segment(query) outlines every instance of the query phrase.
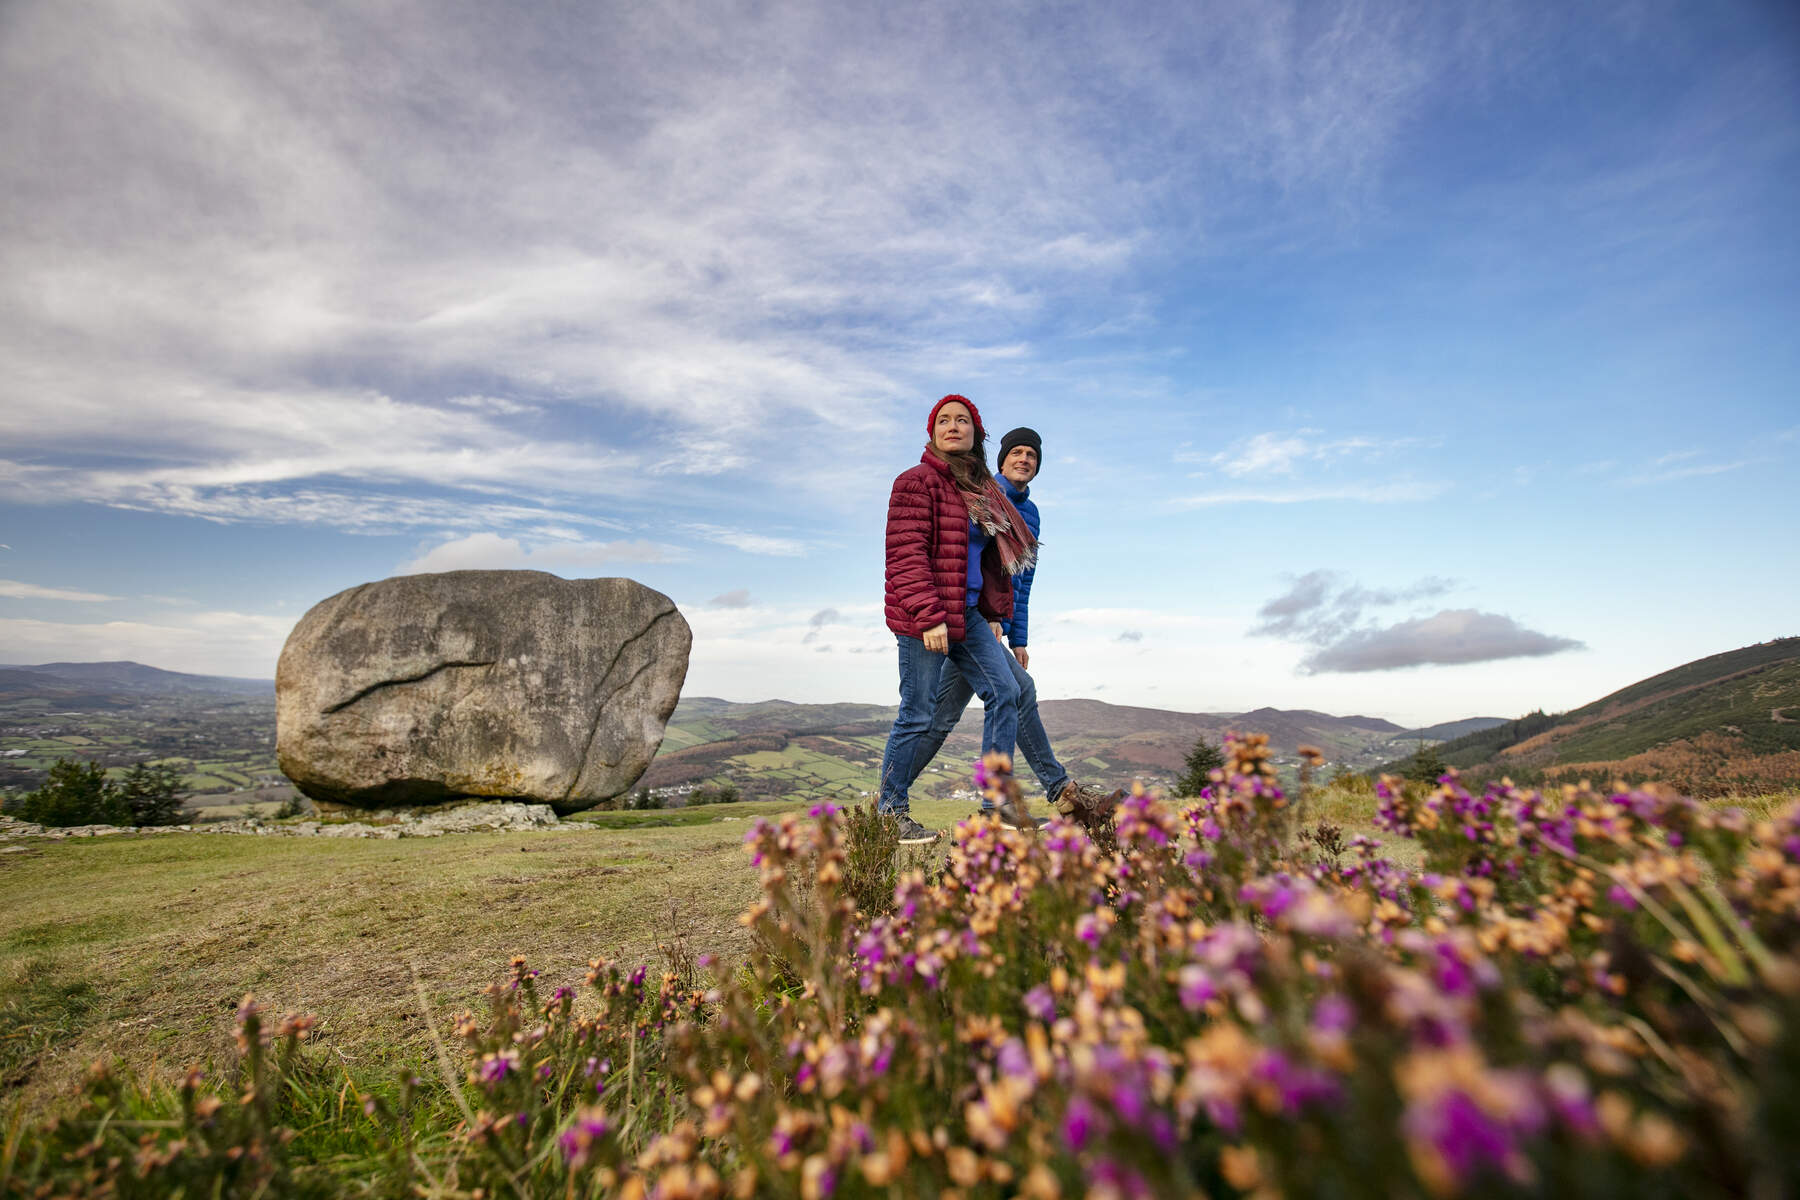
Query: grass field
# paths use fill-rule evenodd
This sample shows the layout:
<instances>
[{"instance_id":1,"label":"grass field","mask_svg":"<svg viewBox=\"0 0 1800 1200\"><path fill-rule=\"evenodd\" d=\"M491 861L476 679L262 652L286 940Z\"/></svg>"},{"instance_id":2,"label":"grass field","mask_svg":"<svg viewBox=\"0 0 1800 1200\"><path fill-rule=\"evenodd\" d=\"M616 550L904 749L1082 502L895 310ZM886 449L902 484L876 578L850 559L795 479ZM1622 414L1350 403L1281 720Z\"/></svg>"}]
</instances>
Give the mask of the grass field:
<instances>
[{"instance_id":1,"label":"grass field","mask_svg":"<svg viewBox=\"0 0 1800 1200\"><path fill-rule=\"evenodd\" d=\"M734 956L745 943L736 918L756 895L755 874L741 845L751 819L788 811L782 804L743 804L666 811L597 813L568 831L480 834L392 841L173 835L14 843L0 858L0 907L9 917L0 939L0 1104L22 1100L33 1111L54 1103L95 1059L108 1054L135 1069L171 1075L188 1065L228 1058L234 1008L248 991L274 1011L310 1011L320 1016L327 1044L348 1061L368 1064L418 1055L427 1044L412 981L415 967L442 1030L460 1009L480 1006L482 988L503 974L512 954L526 955L552 983L579 982L590 957L660 962L657 946L679 931L693 950ZM928 800L915 805L916 815L945 829L969 812L966 805Z\"/></svg>"}]
</instances>

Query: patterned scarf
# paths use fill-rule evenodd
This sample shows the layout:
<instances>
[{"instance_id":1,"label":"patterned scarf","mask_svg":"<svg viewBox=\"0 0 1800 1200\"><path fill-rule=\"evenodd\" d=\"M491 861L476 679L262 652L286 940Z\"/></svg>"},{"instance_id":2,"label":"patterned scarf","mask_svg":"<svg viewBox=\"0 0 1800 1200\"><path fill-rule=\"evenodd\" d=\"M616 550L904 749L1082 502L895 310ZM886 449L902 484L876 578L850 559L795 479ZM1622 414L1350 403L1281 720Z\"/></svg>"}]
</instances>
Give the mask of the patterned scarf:
<instances>
[{"instance_id":1,"label":"patterned scarf","mask_svg":"<svg viewBox=\"0 0 1800 1200\"><path fill-rule=\"evenodd\" d=\"M1009 575L1016 576L1035 566L1037 542L1020 513L1006 496L996 480L989 477L978 491L960 490L971 520L994 539L1003 567Z\"/></svg>"}]
</instances>

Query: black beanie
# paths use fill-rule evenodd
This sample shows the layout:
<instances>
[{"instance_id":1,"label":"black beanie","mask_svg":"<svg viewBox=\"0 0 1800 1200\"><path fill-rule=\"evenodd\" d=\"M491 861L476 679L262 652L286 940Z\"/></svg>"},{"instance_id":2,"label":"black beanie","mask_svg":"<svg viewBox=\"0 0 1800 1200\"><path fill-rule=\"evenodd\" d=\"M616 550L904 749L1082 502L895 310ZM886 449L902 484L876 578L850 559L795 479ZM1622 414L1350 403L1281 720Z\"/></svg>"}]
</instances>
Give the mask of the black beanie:
<instances>
[{"instance_id":1,"label":"black beanie","mask_svg":"<svg viewBox=\"0 0 1800 1200\"><path fill-rule=\"evenodd\" d=\"M1001 440L996 465L1003 466L1008 455L1012 449L1020 445L1030 446L1037 455L1039 471L1042 466L1042 447L1040 435L1033 429L1026 427L1018 427L1006 433Z\"/></svg>"}]
</instances>

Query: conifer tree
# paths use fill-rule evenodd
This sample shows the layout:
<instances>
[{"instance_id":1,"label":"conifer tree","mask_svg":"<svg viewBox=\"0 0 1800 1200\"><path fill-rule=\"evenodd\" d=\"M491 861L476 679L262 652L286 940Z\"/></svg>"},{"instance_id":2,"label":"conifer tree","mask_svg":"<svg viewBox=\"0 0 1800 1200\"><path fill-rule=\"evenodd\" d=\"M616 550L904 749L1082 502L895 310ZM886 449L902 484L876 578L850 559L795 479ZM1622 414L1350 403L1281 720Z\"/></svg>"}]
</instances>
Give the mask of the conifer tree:
<instances>
[{"instance_id":1,"label":"conifer tree","mask_svg":"<svg viewBox=\"0 0 1800 1200\"><path fill-rule=\"evenodd\" d=\"M1175 786L1176 795L1186 797L1198 796L1201 790L1211 785L1210 771L1224 767L1224 758L1221 748L1203 735L1197 740L1185 759L1185 772Z\"/></svg>"}]
</instances>

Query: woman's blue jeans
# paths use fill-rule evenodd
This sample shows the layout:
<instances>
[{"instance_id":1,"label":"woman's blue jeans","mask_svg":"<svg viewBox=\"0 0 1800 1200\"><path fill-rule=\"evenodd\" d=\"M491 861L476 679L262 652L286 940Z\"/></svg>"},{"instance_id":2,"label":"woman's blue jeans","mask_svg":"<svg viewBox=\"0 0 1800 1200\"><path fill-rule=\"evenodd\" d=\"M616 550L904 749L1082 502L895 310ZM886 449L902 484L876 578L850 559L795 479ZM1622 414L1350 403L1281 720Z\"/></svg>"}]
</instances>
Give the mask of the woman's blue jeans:
<instances>
[{"instance_id":1,"label":"woman's blue jeans","mask_svg":"<svg viewBox=\"0 0 1800 1200\"><path fill-rule=\"evenodd\" d=\"M937 705L940 681L946 664L951 662L984 703L983 752L997 750L1011 756L1018 734L1019 688L1007 660L1011 659L979 612L971 607L965 614L965 640L951 642L947 656L927 651L921 638L897 634L900 682L900 708L888 740L882 764L878 810L903 816L909 812L909 789L921 744L929 735Z\"/></svg>"},{"instance_id":2,"label":"woman's blue jeans","mask_svg":"<svg viewBox=\"0 0 1800 1200\"><path fill-rule=\"evenodd\" d=\"M1054 799L1069 780L1068 773L1056 758L1039 712L1035 682L1013 654L1006 652L1005 657L1019 689L1017 743L1020 754L1029 764L1048 798ZM949 735L960 720L974 690L953 663L946 663L941 674L934 714L926 736L920 739L909 782L921 775L942 748ZM985 812L995 807L984 794L980 805Z\"/></svg>"}]
</instances>

